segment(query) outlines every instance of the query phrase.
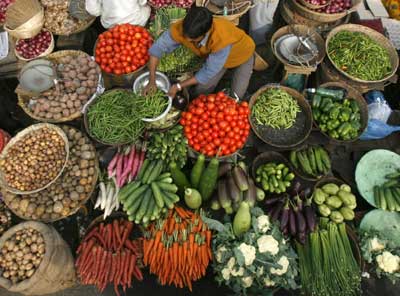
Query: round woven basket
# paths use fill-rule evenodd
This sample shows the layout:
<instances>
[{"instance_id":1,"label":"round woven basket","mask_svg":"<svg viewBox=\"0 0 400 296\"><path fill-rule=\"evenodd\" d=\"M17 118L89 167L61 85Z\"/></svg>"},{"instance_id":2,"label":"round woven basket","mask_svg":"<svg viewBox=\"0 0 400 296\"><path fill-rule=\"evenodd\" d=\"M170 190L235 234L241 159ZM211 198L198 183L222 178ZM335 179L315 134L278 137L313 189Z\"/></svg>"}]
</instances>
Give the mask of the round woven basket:
<instances>
[{"instance_id":1,"label":"round woven basket","mask_svg":"<svg viewBox=\"0 0 400 296\"><path fill-rule=\"evenodd\" d=\"M99 162L97 154L95 154L95 172L93 176L93 179L90 185L92 189L91 190L84 199L80 201L78 205L72 210L71 210L67 216L63 216L56 219L38 219L37 221L48 223L50 223L63 219L76 213L79 209L85 205L88 200L93 194L96 188L97 183L99 175ZM32 217L25 216L13 210L10 206L9 199L5 198L4 199L6 204L12 211L15 215L22 219L27 220L33 220ZM2 194L5 196L12 193L2 190ZM24 197L28 198L30 197L25 195Z\"/></svg>"},{"instance_id":2,"label":"round woven basket","mask_svg":"<svg viewBox=\"0 0 400 296\"><path fill-rule=\"evenodd\" d=\"M309 66L305 65L296 65L290 63L279 54L277 52L275 44L278 39L283 36L289 34L296 32L302 36L311 36L312 40L316 45L318 49L318 53L317 57L313 59L315 61L315 65L309 65L311 66L315 66L321 63L325 56L325 52L324 39L313 29L308 26L299 24L297 25L291 25L283 27L276 31L273 35L271 39L271 47L275 57L284 65L290 65L290 67L297 69L303 69Z\"/></svg>"},{"instance_id":3,"label":"round woven basket","mask_svg":"<svg viewBox=\"0 0 400 296\"><path fill-rule=\"evenodd\" d=\"M222 18L232 22L237 25L239 22L239 18L252 8L252 1L236 0L231 1L232 5L234 5L235 9L235 13L226 15L223 15L223 10L209 1L205 0L196 0L196 5L205 7L213 13L214 17L218 18ZM230 7L227 8L230 9Z\"/></svg>"},{"instance_id":4,"label":"round woven basket","mask_svg":"<svg viewBox=\"0 0 400 296\"><path fill-rule=\"evenodd\" d=\"M10 149L20 140L25 136L32 132L45 128L51 129L57 132L57 134L61 136L64 141L66 155L64 163L62 167L56 177L46 185L40 188L34 190L28 191L22 191L14 188L8 185L5 179L4 174L1 170L0 173L0 186L10 192L23 195L35 193L39 192L44 189L48 187L56 181L60 177L66 166L68 162L69 156L69 144L68 139L63 130L60 128L58 126L46 123L40 123L38 124L32 125L18 133L16 136L14 136L3 150L0 155L0 159L5 159L7 156Z\"/></svg>"},{"instance_id":5,"label":"round woven basket","mask_svg":"<svg viewBox=\"0 0 400 296\"><path fill-rule=\"evenodd\" d=\"M295 11L306 18L323 23L331 23L339 20L345 17L349 14L356 11L358 6L362 1L363 0L354 0L352 1L353 5L349 10L338 13L332 14L322 13L314 11L309 8L304 6L296 0L289 0L290 3Z\"/></svg>"},{"instance_id":6,"label":"round woven basket","mask_svg":"<svg viewBox=\"0 0 400 296\"><path fill-rule=\"evenodd\" d=\"M48 48L42 53L35 57L30 59L27 59L21 56L15 48L14 50L15 54L17 58L23 61L29 61L37 58L44 57L48 55L53 52L55 44L53 35L50 31L51 37L51 41ZM20 39L18 39L15 44L17 44L18 43Z\"/></svg>"},{"instance_id":7,"label":"round woven basket","mask_svg":"<svg viewBox=\"0 0 400 296\"><path fill-rule=\"evenodd\" d=\"M33 37L39 33L42 30L44 22L44 10L42 7L41 10L37 12L26 22L14 29L10 28L6 21L4 25L4 29L13 37L17 39L25 39Z\"/></svg>"},{"instance_id":8,"label":"round woven basket","mask_svg":"<svg viewBox=\"0 0 400 296\"><path fill-rule=\"evenodd\" d=\"M346 97L353 99L356 101L360 109L360 119L361 127L357 137L353 139L349 140L340 140L332 138L326 133L321 131L321 133L330 139L334 142L341 144L350 143L356 141L361 135L367 127L368 123L368 107L366 102L363 96L355 89L347 84L340 82L328 82L318 86L322 88L342 89L346 90ZM319 128L318 122L314 121L315 125Z\"/></svg>"},{"instance_id":9,"label":"round woven basket","mask_svg":"<svg viewBox=\"0 0 400 296\"><path fill-rule=\"evenodd\" d=\"M399 58L396 50L393 45L386 37L375 30L361 25L351 24L346 24L337 27L328 34L326 39L325 46L328 58L332 64L336 69L338 71L345 76L354 81L362 83L379 83L384 82L390 79L396 72L399 65ZM351 75L350 75L335 65L328 53L328 46L330 41L335 35L342 31L359 32L364 34L369 37L376 42L386 49L389 55L390 61L392 67L392 71L385 77L379 80L371 81L360 79Z\"/></svg>"},{"instance_id":10,"label":"round woven basket","mask_svg":"<svg viewBox=\"0 0 400 296\"><path fill-rule=\"evenodd\" d=\"M64 117L57 120L53 119L42 118L35 115L33 113L28 107L29 101L33 98L30 96L18 94L18 104L30 117L39 121L53 123L58 123L70 121L74 120L82 116L82 112L80 111L74 113L69 115L68 117ZM82 51L74 50L64 50L58 51L50 54L46 58L53 62L57 64L63 57L70 56L76 57L81 56L89 56L88 54ZM99 75L99 84L102 79L102 75Z\"/></svg>"},{"instance_id":11,"label":"round woven basket","mask_svg":"<svg viewBox=\"0 0 400 296\"><path fill-rule=\"evenodd\" d=\"M260 88L257 92L255 92L252 96L249 103L250 112L249 117L249 121L252 129L257 136L264 142L269 145L280 148L291 148L300 144L308 138L312 128L312 115L311 108L304 96L295 90L291 88L277 84L270 84ZM261 126L256 124L252 117L252 109L258 98L261 94L271 88L279 88L283 90L293 97L298 103L301 111L297 116L295 124L290 129L274 129L267 126Z\"/></svg>"}]
</instances>

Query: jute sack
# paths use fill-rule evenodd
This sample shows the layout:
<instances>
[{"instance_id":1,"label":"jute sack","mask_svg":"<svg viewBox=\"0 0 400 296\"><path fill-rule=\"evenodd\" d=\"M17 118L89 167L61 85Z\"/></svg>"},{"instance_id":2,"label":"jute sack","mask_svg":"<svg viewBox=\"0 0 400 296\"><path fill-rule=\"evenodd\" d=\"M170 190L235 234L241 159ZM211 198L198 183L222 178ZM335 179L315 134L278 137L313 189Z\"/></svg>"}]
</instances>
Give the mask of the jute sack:
<instances>
[{"instance_id":1,"label":"jute sack","mask_svg":"<svg viewBox=\"0 0 400 296\"><path fill-rule=\"evenodd\" d=\"M17 292L26 295L40 295L54 293L67 288L74 286L76 282L76 274L74 264L74 260L69 247L66 243L53 227L40 222L29 221L19 224L9 229L0 239L0 249L3 247L4 243L18 231L27 228L32 228L39 232L43 237L45 245L45 253L41 263L31 278L25 280L14 285L11 282L11 281L0 276L0 286L12 292Z\"/></svg>"}]
</instances>

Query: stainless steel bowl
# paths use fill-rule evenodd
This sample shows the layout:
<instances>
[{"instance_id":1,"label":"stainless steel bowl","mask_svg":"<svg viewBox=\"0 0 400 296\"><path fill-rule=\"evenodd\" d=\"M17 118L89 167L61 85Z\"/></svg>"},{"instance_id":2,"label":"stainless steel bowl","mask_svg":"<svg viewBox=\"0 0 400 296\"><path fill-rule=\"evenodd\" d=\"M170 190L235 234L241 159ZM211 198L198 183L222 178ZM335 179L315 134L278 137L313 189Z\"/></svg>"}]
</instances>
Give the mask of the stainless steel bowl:
<instances>
[{"instance_id":1,"label":"stainless steel bowl","mask_svg":"<svg viewBox=\"0 0 400 296\"><path fill-rule=\"evenodd\" d=\"M157 71L156 74L156 82L157 88L165 92L166 93L168 92L171 86L171 84L168 78L165 74L162 73ZM149 82L149 78L150 72L145 72L136 78L133 85L133 90L135 93L139 93Z\"/></svg>"}]
</instances>

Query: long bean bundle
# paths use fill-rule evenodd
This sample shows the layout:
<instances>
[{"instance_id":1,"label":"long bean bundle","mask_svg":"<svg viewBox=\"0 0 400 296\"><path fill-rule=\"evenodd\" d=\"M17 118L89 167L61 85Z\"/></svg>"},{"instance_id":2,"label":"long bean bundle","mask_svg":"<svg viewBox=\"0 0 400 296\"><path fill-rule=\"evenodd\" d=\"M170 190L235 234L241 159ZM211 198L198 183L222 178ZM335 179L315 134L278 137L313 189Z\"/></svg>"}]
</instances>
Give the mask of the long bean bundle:
<instances>
[{"instance_id":1,"label":"long bean bundle","mask_svg":"<svg viewBox=\"0 0 400 296\"><path fill-rule=\"evenodd\" d=\"M323 220L318 231L311 233L309 238L304 246L298 243L296 244L299 256L299 261L302 287L306 295L322 295L326 296L343 295L358 295L360 288L361 276L361 272L353 254L344 223L337 224Z\"/></svg>"},{"instance_id":2,"label":"long bean bundle","mask_svg":"<svg viewBox=\"0 0 400 296\"><path fill-rule=\"evenodd\" d=\"M296 100L289 94L285 91L277 88L271 88L261 94L258 98L252 109L252 116L255 120L257 124L262 125L266 125L276 129L282 128L287 129L293 126L296 120L297 113L301 112L300 108Z\"/></svg>"},{"instance_id":3,"label":"long bean bundle","mask_svg":"<svg viewBox=\"0 0 400 296\"><path fill-rule=\"evenodd\" d=\"M334 36L329 42L328 47L328 54L336 66L350 75L363 80L372 81L383 79L392 71L392 67L388 51L383 47L364 33L357 32L341 31Z\"/></svg>"},{"instance_id":4,"label":"long bean bundle","mask_svg":"<svg viewBox=\"0 0 400 296\"><path fill-rule=\"evenodd\" d=\"M135 93L122 90L118 90L105 93L98 98L93 105L89 107L87 115L89 130L93 137L107 144L119 144L135 142L145 129L145 124L142 118L154 118L161 114L165 109L168 103L163 93L159 91L150 96L144 97Z\"/></svg>"}]
</instances>

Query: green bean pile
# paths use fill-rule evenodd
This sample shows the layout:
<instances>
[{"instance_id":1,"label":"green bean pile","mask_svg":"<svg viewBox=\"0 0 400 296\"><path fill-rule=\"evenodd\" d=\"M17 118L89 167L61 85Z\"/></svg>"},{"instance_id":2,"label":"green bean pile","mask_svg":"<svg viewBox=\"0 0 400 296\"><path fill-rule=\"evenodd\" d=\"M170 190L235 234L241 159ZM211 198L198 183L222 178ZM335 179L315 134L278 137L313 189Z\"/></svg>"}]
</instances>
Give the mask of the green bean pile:
<instances>
[{"instance_id":1,"label":"green bean pile","mask_svg":"<svg viewBox=\"0 0 400 296\"><path fill-rule=\"evenodd\" d=\"M388 51L375 41L363 33L357 32L341 31L334 36L329 42L328 47L328 54L336 66L350 75L363 80L371 81L380 80L389 75L392 70L392 68Z\"/></svg>"},{"instance_id":2,"label":"green bean pile","mask_svg":"<svg viewBox=\"0 0 400 296\"><path fill-rule=\"evenodd\" d=\"M158 92L150 96L144 97L135 93L121 90L105 93L98 98L89 108L87 112L88 126L90 134L97 139L108 144L119 144L135 142L143 132L146 126L142 118L153 118L161 114L165 109L168 103L165 99L165 94Z\"/></svg>"},{"instance_id":3,"label":"green bean pile","mask_svg":"<svg viewBox=\"0 0 400 296\"><path fill-rule=\"evenodd\" d=\"M158 66L158 70L162 72L169 73L181 73L190 72L195 70L200 67L202 62L200 58L194 54L191 50L183 46L180 46L172 52L168 54L166 54L161 58Z\"/></svg>"},{"instance_id":4,"label":"green bean pile","mask_svg":"<svg viewBox=\"0 0 400 296\"><path fill-rule=\"evenodd\" d=\"M255 120L257 124L262 125L266 125L276 129L284 128L285 129L292 127L296 120L297 113L301 112L300 108L296 100L289 94L285 91L278 88L272 88L262 93L257 99L252 109L252 116Z\"/></svg>"}]
</instances>

